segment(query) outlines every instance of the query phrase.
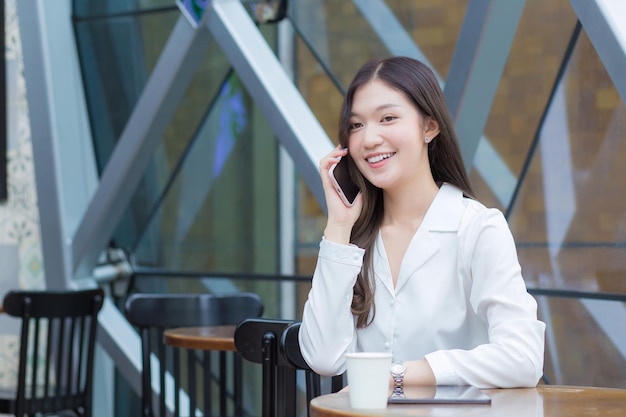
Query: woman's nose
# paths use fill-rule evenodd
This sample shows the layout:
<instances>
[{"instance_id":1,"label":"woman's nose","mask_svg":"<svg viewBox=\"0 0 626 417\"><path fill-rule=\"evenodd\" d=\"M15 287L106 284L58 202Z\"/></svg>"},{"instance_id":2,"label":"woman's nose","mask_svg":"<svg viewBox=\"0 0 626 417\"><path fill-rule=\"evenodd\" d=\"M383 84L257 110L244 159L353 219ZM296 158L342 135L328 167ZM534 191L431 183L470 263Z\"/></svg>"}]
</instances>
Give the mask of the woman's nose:
<instances>
[{"instance_id":1,"label":"woman's nose","mask_svg":"<svg viewBox=\"0 0 626 417\"><path fill-rule=\"evenodd\" d=\"M383 139L378 130L375 126L367 126L363 131L363 145L369 148L374 147L382 143Z\"/></svg>"}]
</instances>

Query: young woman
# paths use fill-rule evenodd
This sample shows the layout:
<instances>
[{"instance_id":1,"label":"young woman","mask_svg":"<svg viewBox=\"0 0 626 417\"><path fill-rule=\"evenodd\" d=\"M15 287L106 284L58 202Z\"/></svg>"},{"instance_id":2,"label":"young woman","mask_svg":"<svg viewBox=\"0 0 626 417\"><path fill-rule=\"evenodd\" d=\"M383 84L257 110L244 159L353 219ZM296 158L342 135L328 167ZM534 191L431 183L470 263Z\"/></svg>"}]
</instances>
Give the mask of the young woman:
<instances>
[{"instance_id":1,"label":"young woman","mask_svg":"<svg viewBox=\"0 0 626 417\"><path fill-rule=\"evenodd\" d=\"M323 375L339 374L345 371L344 353L356 351L376 351L391 352L395 361L392 374L396 384L449 385L472 385L482 388L535 386L542 375L545 324L537 320L536 302L526 289L511 232L502 213L496 209L488 209L474 199L442 92L432 72L421 62L405 57L393 57L366 63L357 73L349 88L342 107L338 147L320 161L320 170L328 211L328 216L310 292L304 309L300 334L300 343L303 356L312 369ZM348 158L351 174L361 191L353 206L345 206L331 183L329 170L340 158Z\"/></svg>"}]
</instances>

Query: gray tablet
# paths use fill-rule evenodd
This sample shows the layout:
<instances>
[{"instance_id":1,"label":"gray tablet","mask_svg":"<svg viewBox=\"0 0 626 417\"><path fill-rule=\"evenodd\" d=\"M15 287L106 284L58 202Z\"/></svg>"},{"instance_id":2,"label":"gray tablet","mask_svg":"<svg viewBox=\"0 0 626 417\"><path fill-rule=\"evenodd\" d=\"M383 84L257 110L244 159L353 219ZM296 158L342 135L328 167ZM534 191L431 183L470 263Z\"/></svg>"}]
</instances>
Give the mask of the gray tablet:
<instances>
[{"instance_id":1,"label":"gray tablet","mask_svg":"<svg viewBox=\"0 0 626 417\"><path fill-rule=\"evenodd\" d=\"M391 404L406 403L416 404L420 403L425 404L490 404L492 399L478 389L472 386L456 386L441 385L437 386L415 386L405 387L400 391L394 391L387 401Z\"/></svg>"}]
</instances>

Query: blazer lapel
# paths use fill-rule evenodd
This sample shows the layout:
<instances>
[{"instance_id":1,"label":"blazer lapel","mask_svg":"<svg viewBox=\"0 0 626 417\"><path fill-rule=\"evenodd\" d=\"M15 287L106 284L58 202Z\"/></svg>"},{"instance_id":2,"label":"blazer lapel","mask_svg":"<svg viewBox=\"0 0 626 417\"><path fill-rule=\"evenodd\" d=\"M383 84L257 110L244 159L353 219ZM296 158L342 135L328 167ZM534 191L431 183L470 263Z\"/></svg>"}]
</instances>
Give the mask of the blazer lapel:
<instances>
[{"instance_id":1,"label":"blazer lapel","mask_svg":"<svg viewBox=\"0 0 626 417\"><path fill-rule=\"evenodd\" d=\"M373 269L374 273L378 279L378 282L382 282L386 290L392 295L394 294L391 271L384 244L380 230L379 230L376 242L374 246Z\"/></svg>"},{"instance_id":2,"label":"blazer lapel","mask_svg":"<svg viewBox=\"0 0 626 417\"><path fill-rule=\"evenodd\" d=\"M447 184L443 184L428 210L420 226L411 241L403 258L395 291L399 291L423 265L441 249L436 234L443 232L456 232L459 227L463 211L462 192L457 188Z\"/></svg>"},{"instance_id":3,"label":"blazer lapel","mask_svg":"<svg viewBox=\"0 0 626 417\"><path fill-rule=\"evenodd\" d=\"M438 242L433 238L428 230L420 226L420 227L412 239L402 261L395 291L398 292L420 268L426 262L440 250Z\"/></svg>"}]
</instances>

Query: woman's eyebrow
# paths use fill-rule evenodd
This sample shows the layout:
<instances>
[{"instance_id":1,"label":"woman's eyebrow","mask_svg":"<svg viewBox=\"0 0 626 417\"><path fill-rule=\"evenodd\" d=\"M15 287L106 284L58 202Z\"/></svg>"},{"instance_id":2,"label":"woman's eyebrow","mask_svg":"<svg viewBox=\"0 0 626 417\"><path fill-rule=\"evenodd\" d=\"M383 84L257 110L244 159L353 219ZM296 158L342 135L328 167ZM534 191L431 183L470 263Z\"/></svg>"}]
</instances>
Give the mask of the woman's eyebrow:
<instances>
[{"instance_id":1,"label":"woman's eyebrow","mask_svg":"<svg viewBox=\"0 0 626 417\"><path fill-rule=\"evenodd\" d=\"M400 104L390 103L385 103L387 104L382 104L375 108L374 111L378 112L384 110L389 109L387 108L401 107L401 105ZM350 116L359 116L359 113L352 111L350 114Z\"/></svg>"}]
</instances>

